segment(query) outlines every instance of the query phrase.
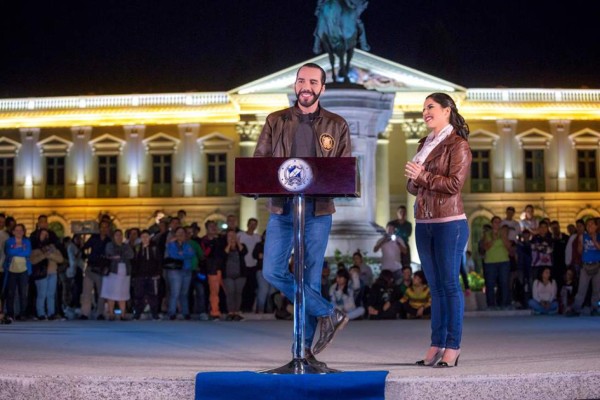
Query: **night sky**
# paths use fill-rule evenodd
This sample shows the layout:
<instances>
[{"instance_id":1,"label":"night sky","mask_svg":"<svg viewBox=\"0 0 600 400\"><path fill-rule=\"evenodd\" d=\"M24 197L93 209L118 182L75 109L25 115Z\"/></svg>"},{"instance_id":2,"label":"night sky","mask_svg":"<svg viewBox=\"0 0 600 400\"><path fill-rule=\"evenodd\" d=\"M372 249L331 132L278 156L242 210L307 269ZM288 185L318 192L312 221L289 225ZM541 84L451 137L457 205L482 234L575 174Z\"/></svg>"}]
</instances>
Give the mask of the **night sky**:
<instances>
[{"instance_id":1,"label":"night sky","mask_svg":"<svg viewBox=\"0 0 600 400\"><path fill-rule=\"evenodd\" d=\"M200 91L225 91L313 57L312 49L316 0L251 0L141 1L133 0L101 1L83 0L76 2L59 0L40 2L19 1L3 10L0 20L0 97L14 97ZM558 5L537 1L371 0L363 16L372 53L466 87L600 88L600 8L597 1L560 1Z\"/></svg>"}]
</instances>

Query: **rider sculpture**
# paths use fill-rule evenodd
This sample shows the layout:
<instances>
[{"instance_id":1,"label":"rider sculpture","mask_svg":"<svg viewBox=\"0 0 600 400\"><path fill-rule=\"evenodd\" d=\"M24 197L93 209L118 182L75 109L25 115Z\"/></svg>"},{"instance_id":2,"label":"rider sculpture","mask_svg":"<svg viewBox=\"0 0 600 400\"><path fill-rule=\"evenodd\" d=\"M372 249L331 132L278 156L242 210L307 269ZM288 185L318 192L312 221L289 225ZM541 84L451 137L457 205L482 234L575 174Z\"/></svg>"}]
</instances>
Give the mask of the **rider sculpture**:
<instances>
[{"instance_id":1,"label":"rider sculpture","mask_svg":"<svg viewBox=\"0 0 600 400\"><path fill-rule=\"evenodd\" d=\"M358 45L362 50L369 51L370 47L367 42L364 25L360 16L369 3L365 0L319 0L315 13L317 17L317 26L314 33L315 39L313 50L314 54L320 54L324 49L329 55L332 68L333 81L337 80L335 72L335 56L339 57L339 70L337 76L345 82L349 82L348 73L354 49Z\"/></svg>"}]
</instances>

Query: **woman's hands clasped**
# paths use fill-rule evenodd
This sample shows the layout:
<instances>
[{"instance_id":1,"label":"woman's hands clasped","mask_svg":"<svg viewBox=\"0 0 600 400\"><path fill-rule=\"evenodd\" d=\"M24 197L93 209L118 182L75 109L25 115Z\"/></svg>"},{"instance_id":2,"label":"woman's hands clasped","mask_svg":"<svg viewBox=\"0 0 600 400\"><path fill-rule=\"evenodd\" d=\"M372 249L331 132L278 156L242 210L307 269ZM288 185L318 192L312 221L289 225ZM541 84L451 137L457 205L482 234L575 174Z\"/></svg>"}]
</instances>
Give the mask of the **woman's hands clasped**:
<instances>
[{"instance_id":1,"label":"woman's hands clasped","mask_svg":"<svg viewBox=\"0 0 600 400\"><path fill-rule=\"evenodd\" d=\"M408 161L405 166L405 177L414 180L417 178L424 169L425 168L421 165L417 163L410 161Z\"/></svg>"}]
</instances>

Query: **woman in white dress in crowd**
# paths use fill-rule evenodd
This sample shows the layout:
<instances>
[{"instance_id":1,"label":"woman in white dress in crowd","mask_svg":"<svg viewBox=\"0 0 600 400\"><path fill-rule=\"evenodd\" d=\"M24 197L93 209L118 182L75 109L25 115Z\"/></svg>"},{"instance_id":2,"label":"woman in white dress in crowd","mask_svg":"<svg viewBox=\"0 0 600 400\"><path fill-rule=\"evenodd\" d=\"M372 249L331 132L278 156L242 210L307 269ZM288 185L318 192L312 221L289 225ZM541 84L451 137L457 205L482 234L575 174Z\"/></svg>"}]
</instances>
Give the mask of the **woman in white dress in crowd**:
<instances>
[{"instance_id":1,"label":"woman in white dress in crowd","mask_svg":"<svg viewBox=\"0 0 600 400\"><path fill-rule=\"evenodd\" d=\"M132 247L123 242L123 231L119 229L114 232L112 241L106 245L106 257L111 261L110 266L109 274L104 276L102 284L101 297L107 300L108 310L107 318L110 320L115 320L115 302L118 302L120 313L119 319L123 319L126 312L126 301L130 299L131 260L135 256Z\"/></svg>"}]
</instances>

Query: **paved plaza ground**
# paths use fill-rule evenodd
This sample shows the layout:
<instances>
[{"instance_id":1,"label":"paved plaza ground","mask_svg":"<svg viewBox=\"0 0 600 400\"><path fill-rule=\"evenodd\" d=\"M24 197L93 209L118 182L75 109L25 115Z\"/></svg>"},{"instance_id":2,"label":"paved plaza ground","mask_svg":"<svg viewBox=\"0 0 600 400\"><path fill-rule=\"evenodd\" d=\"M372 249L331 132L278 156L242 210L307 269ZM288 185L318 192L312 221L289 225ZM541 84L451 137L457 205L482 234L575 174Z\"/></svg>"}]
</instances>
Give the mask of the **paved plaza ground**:
<instances>
[{"instance_id":1,"label":"paved plaza ground","mask_svg":"<svg viewBox=\"0 0 600 400\"><path fill-rule=\"evenodd\" d=\"M167 398L160 393L161 382L175 387L183 397L193 398L194 377L200 371L257 371L281 366L291 360L292 325L290 321L247 320L242 322L158 321L68 321L24 322L0 326L0 399L19 399L14 390L33 395L41 390L58 390L55 385L76 383L80 390L70 392L71 398L86 398L86 386L111 387L105 383L150 382L157 399ZM412 394L435 399L437 387L456 394L448 398L475 398L476 394L504 393L504 398L600 398L600 317L567 318L560 316L515 316L511 317L465 317L462 352L458 368L442 370L414 366L414 362L422 357L429 344L429 321L413 320L373 321L352 321L319 358L331 367L345 371L388 370L386 398L410 398ZM139 398L132 392L129 397L109 396L105 398ZM530 396L532 390L542 390L536 395ZM557 396L545 397L544 392ZM513 394L513 390L528 392ZM566 395L570 387L572 396ZM445 387L450 381L453 387Z\"/></svg>"}]
</instances>

